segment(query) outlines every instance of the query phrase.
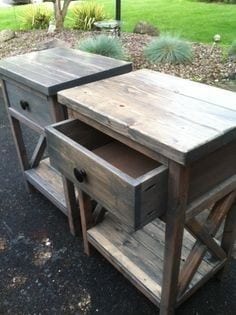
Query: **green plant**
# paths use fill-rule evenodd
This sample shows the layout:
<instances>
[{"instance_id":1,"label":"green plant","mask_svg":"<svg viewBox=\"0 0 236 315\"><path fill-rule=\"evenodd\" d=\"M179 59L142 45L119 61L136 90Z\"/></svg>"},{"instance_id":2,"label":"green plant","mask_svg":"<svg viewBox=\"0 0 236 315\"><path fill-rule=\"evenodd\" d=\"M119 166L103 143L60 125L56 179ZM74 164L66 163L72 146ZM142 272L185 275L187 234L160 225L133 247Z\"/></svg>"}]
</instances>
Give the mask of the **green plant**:
<instances>
[{"instance_id":1,"label":"green plant","mask_svg":"<svg viewBox=\"0 0 236 315\"><path fill-rule=\"evenodd\" d=\"M88 52L118 59L123 59L124 57L124 52L121 44L119 40L115 38L109 37L105 35L98 35L100 36L88 38L81 41L77 47L79 49Z\"/></svg>"},{"instance_id":2,"label":"green plant","mask_svg":"<svg viewBox=\"0 0 236 315\"><path fill-rule=\"evenodd\" d=\"M51 10L50 10L44 6L36 4L34 5L29 5L22 13L20 17L21 26L25 29L44 29L48 27L53 15Z\"/></svg>"},{"instance_id":3,"label":"green plant","mask_svg":"<svg viewBox=\"0 0 236 315\"><path fill-rule=\"evenodd\" d=\"M236 40L234 40L231 45L228 51L228 55L231 57L236 58Z\"/></svg>"},{"instance_id":4,"label":"green plant","mask_svg":"<svg viewBox=\"0 0 236 315\"><path fill-rule=\"evenodd\" d=\"M190 62L192 59L192 49L190 44L182 39L176 36L172 36L167 34L168 35L162 35L149 43L144 50L144 54L148 61L155 63L165 63L178 64Z\"/></svg>"},{"instance_id":5,"label":"green plant","mask_svg":"<svg viewBox=\"0 0 236 315\"><path fill-rule=\"evenodd\" d=\"M74 21L74 28L86 31L90 30L93 28L94 22L104 20L106 17L105 11L103 6L92 1L87 1L79 4L73 7L72 11L72 15L71 17Z\"/></svg>"}]
</instances>

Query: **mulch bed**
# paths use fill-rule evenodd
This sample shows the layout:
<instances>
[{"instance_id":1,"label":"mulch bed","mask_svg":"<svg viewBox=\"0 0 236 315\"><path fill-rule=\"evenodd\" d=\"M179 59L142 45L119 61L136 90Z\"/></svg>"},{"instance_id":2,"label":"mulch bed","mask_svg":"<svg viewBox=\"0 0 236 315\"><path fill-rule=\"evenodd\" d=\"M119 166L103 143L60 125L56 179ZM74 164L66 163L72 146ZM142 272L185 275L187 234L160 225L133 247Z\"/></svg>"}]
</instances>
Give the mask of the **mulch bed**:
<instances>
[{"instance_id":1,"label":"mulch bed","mask_svg":"<svg viewBox=\"0 0 236 315\"><path fill-rule=\"evenodd\" d=\"M121 39L124 45L128 57L133 63L134 69L146 68L171 74L185 78L213 85L217 85L230 79L235 76L236 70L236 62L229 59L226 52L222 48L217 46L212 50L212 45L193 43L194 58L192 63L185 65L176 65L162 64L156 65L148 63L143 56L143 49L147 43L148 43L154 38L146 35L127 33L121 33ZM55 39L59 39L65 41L69 47L74 48L81 39L88 36L94 36L94 33L84 32L73 30L65 30L61 32L53 34L47 34L47 31L43 30L36 30L38 31L21 32L17 32L15 38L4 43L0 43L0 59L6 57L21 54L40 49L42 43Z\"/></svg>"}]
</instances>

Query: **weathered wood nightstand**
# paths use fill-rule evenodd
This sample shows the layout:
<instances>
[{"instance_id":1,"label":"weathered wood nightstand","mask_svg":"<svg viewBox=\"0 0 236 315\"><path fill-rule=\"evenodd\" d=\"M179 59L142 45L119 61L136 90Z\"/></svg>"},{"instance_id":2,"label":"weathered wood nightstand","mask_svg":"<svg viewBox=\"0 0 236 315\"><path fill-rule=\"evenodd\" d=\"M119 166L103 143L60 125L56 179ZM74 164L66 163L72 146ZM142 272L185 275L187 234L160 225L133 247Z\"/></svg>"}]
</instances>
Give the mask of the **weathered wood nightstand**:
<instances>
[{"instance_id":1,"label":"weathered wood nightstand","mask_svg":"<svg viewBox=\"0 0 236 315\"><path fill-rule=\"evenodd\" d=\"M132 65L130 63L66 48L55 48L46 50L8 58L0 61L0 76L3 93L10 120L13 135L20 163L24 176L27 189L36 188L48 198L62 211L69 217L70 228L72 233L75 234L75 224L76 214L71 213L72 209L68 209L64 195L61 175L49 164L49 159L44 157L44 153L46 148L46 140L44 132L44 127L48 125L67 118L67 113L65 108L57 102L56 93L60 90L128 72L132 70ZM22 134L20 123L23 123L40 134L38 143L35 148L32 158L28 159ZM71 187L67 193L71 195Z\"/></svg>"},{"instance_id":2,"label":"weathered wood nightstand","mask_svg":"<svg viewBox=\"0 0 236 315\"><path fill-rule=\"evenodd\" d=\"M174 309L189 297L193 292L224 267L230 256L235 235L236 212L234 208L236 183L236 98L234 93L147 70L142 70L60 92L58 100L77 113L78 120L70 120L46 127L51 161L66 177L70 183L74 183L78 187L85 251L89 254L89 243L95 247L120 271L154 303L160 307L160 314L174 314ZM108 210L101 223L95 224L90 202L89 195ZM218 242L215 237L217 230L225 222L222 239ZM198 218L204 212L208 212L204 222Z\"/></svg>"}]
</instances>

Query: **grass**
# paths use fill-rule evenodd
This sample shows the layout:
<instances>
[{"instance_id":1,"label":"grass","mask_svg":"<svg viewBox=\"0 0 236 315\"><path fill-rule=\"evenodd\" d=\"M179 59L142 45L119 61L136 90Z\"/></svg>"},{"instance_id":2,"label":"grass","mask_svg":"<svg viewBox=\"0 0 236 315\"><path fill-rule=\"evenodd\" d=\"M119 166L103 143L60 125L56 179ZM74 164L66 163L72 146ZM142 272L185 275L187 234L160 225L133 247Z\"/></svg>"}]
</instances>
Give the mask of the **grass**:
<instances>
[{"instance_id":1,"label":"grass","mask_svg":"<svg viewBox=\"0 0 236 315\"><path fill-rule=\"evenodd\" d=\"M212 37L217 33L221 34L223 44L230 45L236 38L236 5L230 5L218 3L209 3L199 2L192 0L132 0L123 0L121 4L122 6L122 12L123 30L131 32L138 20L145 20L157 26L161 32L172 32L192 41L207 43L212 42ZM0 29L9 28L16 30L20 28L19 15L24 10L24 6L9 8L0 8ZM106 10L112 18L115 14L115 0L96 0L96 2L103 4ZM69 27L73 24L70 19L71 15L69 11L65 26Z\"/></svg>"}]
</instances>

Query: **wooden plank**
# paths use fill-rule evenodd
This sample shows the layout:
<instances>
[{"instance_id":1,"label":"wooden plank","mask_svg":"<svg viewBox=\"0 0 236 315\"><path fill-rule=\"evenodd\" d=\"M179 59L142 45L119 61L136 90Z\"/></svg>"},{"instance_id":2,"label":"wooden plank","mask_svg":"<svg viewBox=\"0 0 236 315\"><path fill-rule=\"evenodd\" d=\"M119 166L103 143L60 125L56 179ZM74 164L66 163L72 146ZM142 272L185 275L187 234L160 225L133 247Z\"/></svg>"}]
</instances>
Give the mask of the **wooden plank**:
<instances>
[{"instance_id":1,"label":"wooden plank","mask_svg":"<svg viewBox=\"0 0 236 315\"><path fill-rule=\"evenodd\" d=\"M6 81L6 87L8 95L9 101L9 106L14 109L22 115L38 124L42 127L54 123L53 118L51 114L50 109L51 104L47 102L47 98L44 94L39 96L39 93L35 93L32 88L30 92L22 86L15 85L15 84L9 81ZM26 108L22 108L21 105L22 102L26 102L27 106Z\"/></svg>"},{"instance_id":2,"label":"wooden plank","mask_svg":"<svg viewBox=\"0 0 236 315\"><path fill-rule=\"evenodd\" d=\"M157 152L155 152L140 144L130 139L107 127L97 122L89 117L87 117L83 115L79 112L78 111L67 108L68 112L68 117L72 119L78 119L95 128L117 140L125 144L141 153L142 153L151 158L166 166L168 166L168 159L162 155Z\"/></svg>"},{"instance_id":3,"label":"wooden plank","mask_svg":"<svg viewBox=\"0 0 236 315\"><path fill-rule=\"evenodd\" d=\"M92 213L92 209L91 198L85 193L78 189L78 195L80 211L81 224L83 237L84 250L87 255L89 256L91 251L90 246L88 240L87 234L87 230L93 226L94 224L93 216Z\"/></svg>"},{"instance_id":4,"label":"wooden plank","mask_svg":"<svg viewBox=\"0 0 236 315\"><path fill-rule=\"evenodd\" d=\"M202 211L203 210L213 205L216 201L221 199L235 189L236 185L236 176L234 175L233 175L218 185L208 192L187 205L186 216L185 218L187 222L190 218L194 217Z\"/></svg>"},{"instance_id":5,"label":"wooden plank","mask_svg":"<svg viewBox=\"0 0 236 315\"><path fill-rule=\"evenodd\" d=\"M33 168L38 166L42 158L46 148L46 138L44 134L40 135L38 142L31 158L30 163L30 168Z\"/></svg>"},{"instance_id":6,"label":"wooden plank","mask_svg":"<svg viewBox=\"0 0 236 315\"><path fill-rule=\"evenodd\" d=\"M67 215L67 209L64 194L62 181L61 174L52 167L49 162L48 158L40 162L39 166L37 168L31 169L25 171L25 176L28 181L38 190L44 195L57 207L65 214Z\"/></svg>"},{"instance_id":7,"label":"wooden plank","mask_svg":"<svg viewBox=\"0 0 236 315\"><path fill-rule=\"evenodd\" d=\"M148 172L161 165L159 163L153 160L121 143L117 141L113 141L109 143L99 147L93 150L93 154L94 153L123 172L134 178L140 177Z\"/></svg>"},{"instance_id":8,"label":"wooden plank","mask_svg":"<svg viewBox=\"0 0 236 315\"><path fill-rule=\"evenodd\" d=\"M115 78L116 77L67 90L60 92L58 98L60 102L101 124L147 147L152 150L161 154L182 164L186 164L194 161L212 152L227 143L235 139L236 135L236 111L232 108L228 108L207 102L207 100L195 99L189 96L181 95L175 92L158 87L158 80L154 81L155 73L141 70ZM223 92L228 95L227 91Z\"/></svg>"},{"instance_id":9,"label":"wooden plank","mask_svg":"<svg viewBox=\"0 0 236 315\"><path fill-rule=\"evenodd\" d=\"M171 161L169 165L168 201L168 206L166 216L165 246L163 273L163 279L161 300L160 309L160 315L169 315L174 314L174 310L177 302L178 284L179 270L180 266L181 252L184 228L185 217L185 212L187 200L189 179L189 169L175 163Z\"/></svg>"},{"instance_id":10,"label":"wooden plank","mask_svg":"<svg viewBox=\"0 0 236 315\"><path fill-rule=\"evenodd\" d=\"M78 235L78 234L80 230L80 213L79 208L76 197L74 186L72 182L71 182L63 176L62 175L62 180L63 184L65 199L67 210L68 219L70 231L73 236Z\"/></svg>"},{"instance_id":11,"label":"wooden plank","mask_svg":"<svg viewBox=\"0 0 236 315\"><path fill-rule=\"evenodd\" d=\"M152 300L155 304L159 305L161 293L161 279L162 275L161 260L153 254L129 235L123 227L116 221L115 225L109 214L108 214L103 222L88 231L88 238L91 243L119 270L137 287Z\"/></svg>"},{"instance_id":12,"label":"wooden plank","mask_svg":"<svg viewBox=\"0 0 236 315\"><path fill-rule=\"evenodd\" d=\"M13 117L18 120L22 123L26 125L30 128L36 132L41 134L44 133L44 128L38 124L31 120L14 109L13 108L9 108L9 112L11 117Z\"/></svg>"},{"instance_id":13,"label":"wooden plank","mask_svg":"<svg viewBox=\"0 0 236 315\"><path fill-rule=\"evenodd\" d=\"M224 228L221 245L224 250L227 254L228 257L230 257L232 253L233 247L236 237L236 231L235 227L236 221L236 208L235 203L230 210L228 215L227 215Z\"/></svg>"},{"instance_id":14,"label":"wooden plank","mask_svg":"<svg viewBox=\"0 0 236 315\"><path fill-rule=\"evenodd\" d=\"M128 72L132 70L132 63L101 56L67 48L54 48L45 50L7 58L0 61L0 74L7 77L22 83L23 84L39 91L46 95L55 95L59 90L86 83Z\"/></svg>"},{"instance_id":15,"label":"wooden plank","mask_svg":"<svg viewBox=\"0 0 236 315\"><path fill-rule=\"evenodd\" d=\"M46 128L48 143L48 149L53 165L57 167L66 177L72 181L104 207L122 220L136 229L158 216L165 211L166 191L166 184L168 173L167 168L120 143L112 144L112 139L90 127L82 123L70 120ZM74 173L76 169L83 169L86 173L86 177L82 182L78 182ZM150 193L148 190L150 186L154 187L153 190L155 194L147 200ZM135 175L140 177L135 178L129 175ZM100 142L101 147L97 148ZM150 211L153 213L149 216Z\"/></svg>"},{"instance_id":16,"label":"wooden plank","mask_svg":"<svg viewBox=\"0 0 236 315\"><path fill-rule=\"evenodd\" d=\"M236 157L236 142L234 141L226 145L222 145L222 147L203 158L198 161L192 165L190 171L191 175L189 187L189 191L188 202L190 202L204 194L209 192L217 186L232 176L236 175L236 167L235 163Z\"/></svg>"},{"instance_id":17,"label":"wooden plank","mask_svg":"<svg viewBox=\"0 0 236 315\"><path fill-rule=\"evenodd\" d=\"M187 96L198 100L199 99L219 106L234 110L235 106L235 93L233 92L225 93L225 90L223 89L193 81L184 79L171 75L155 71L155 76L153 76L153 81L158 83L158 87L167 90L177 93L181 95ZM143 69L143 73L148 72L149 76L149 70Z\"/></svg>"},{"instance_id":18,"label":"wooden plank","mask_svg":"<svg viewBox=\"0 0 236 315\"><path fill-rule=\"evenodd\" d=\"M88 230L88 239L108 260L144 294L154 303L159 306L160 302L163 279L163 267L165 240L165 224L158 219L155 220L144 227L134 232L131 228L123 224L109 213L106 213L104 220L99 224ZM198 270L189 287L187 292L191 292L202 283L202 279L215 270L216 262L211 265L205 262L205 267ZM186 251L187 256L194 243L194 238L189 238L190 246L186 246L186 239L184 236L183 245ZM185 258L182 254L181 259ZM190 233L185 231L186 235Z\"/></svg>"},{"instance_id":19,"label":"wooden plank","mask_svg":"<svg viewBox=\"0 0 236 315\"><path fill-rule=\"evenodd\" d=\"M191 282L192 278L199 266L207 250L207 246L200 241L198 239L192 250L181 271L179 279L179 296L181 296L187 288L189 283ZM218 202L216 204L209 215L205 226L208 230L211 235L214 236L223 220L225 216L229 210L233 202L235 197L234 193L232 193L227 196Z\"/></svg>"},{"instance_id":20,"label":"wooden plank","mask_svg":"<svg viewBox=\"0 0 236 315\"><path fill-rule=\"evenodd\" d=\"M213 255L214 255L219 259L224 260L226 257L226 255L224 251L212 237L208 232L204 226L204 225L199 224L199 223L196 219L192 218L186 224L186 225L190 231L195 237L206 245L209 251L211 251Z\"/></svg>"}]
</instances>

